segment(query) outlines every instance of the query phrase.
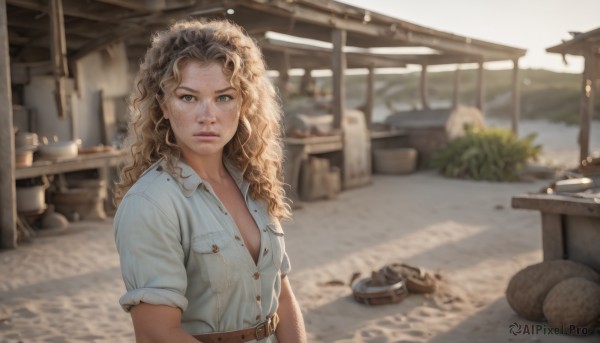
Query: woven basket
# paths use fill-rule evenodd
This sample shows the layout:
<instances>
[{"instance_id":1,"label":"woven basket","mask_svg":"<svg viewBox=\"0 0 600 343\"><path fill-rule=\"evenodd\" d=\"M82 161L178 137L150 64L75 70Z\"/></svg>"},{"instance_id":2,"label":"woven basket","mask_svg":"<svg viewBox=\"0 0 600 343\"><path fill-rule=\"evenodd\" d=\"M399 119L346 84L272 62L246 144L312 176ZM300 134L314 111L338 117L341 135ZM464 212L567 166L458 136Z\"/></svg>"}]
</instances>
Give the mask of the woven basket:
<instances>
[{"instance_id":1,"label":"woven basket","mask_svg":"<svg viewBox=\"0 0 600 343\"><path fill-rule=\"evenodd\" d=\"M417 155L417 150L412 148L396 148L392 149L374 149L374 169L375 173L384 174L407 174L412 172L416 169Z\"/></svg>"}]
</instances>

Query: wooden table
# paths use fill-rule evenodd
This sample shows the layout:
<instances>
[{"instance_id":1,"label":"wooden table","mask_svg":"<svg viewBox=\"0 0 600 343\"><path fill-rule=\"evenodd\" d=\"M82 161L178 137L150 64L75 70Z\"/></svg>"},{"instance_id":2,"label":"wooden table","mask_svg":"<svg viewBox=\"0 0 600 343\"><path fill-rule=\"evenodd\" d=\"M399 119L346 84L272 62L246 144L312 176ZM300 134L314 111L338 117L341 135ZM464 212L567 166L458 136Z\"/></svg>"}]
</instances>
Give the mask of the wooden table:
<instances>
[{"instance_id":1,"label":"wooden table","mask_svg":"<svg viewBox=\"0 0 600 343\"><path fill-rule=\"evenodd\" d=\"M341 152L343 147L341 134L336 135L302 138L296 138L288 137L284 138L285 148L284 180L290 186L288 197L296 204L299 200L299 184L300 172L303 161L307 160L309 155L334 152Z\"/></svg>"},{"instance_id":2,"label":"wooden table","mask_svg":"<svg viewBox=\"0 0 600 343\"><path fill-rule=\"evenodd\" d=\"M512 208L536 210L541 212L542 242L544 260L568 259L580 262L600 272L600 193L597 198L589 194L574 195L564 194L547 194L540 193L515 196L512 199Z\"/></svg>"},{"instance_id":3,"label":"wooden table","mask_svg":"<svg viewBox=\"0 0 600 343\"><path fill-rule=\"evenodd\" d=\"M343 140L341 134L335 134L337 135L302 138L298 138L288 137L284 138L285 148L284 179L289 186L288 197L295 203L299 203L299 186L300 174L302 163L308 159L310 155L337 152L342 153L343 149ZM395 130L393 131L373 131L369 132L372 143L372 147L380 148L401 147L406 146L407 142L406 130Z\"/></svg>"}]
</instances>

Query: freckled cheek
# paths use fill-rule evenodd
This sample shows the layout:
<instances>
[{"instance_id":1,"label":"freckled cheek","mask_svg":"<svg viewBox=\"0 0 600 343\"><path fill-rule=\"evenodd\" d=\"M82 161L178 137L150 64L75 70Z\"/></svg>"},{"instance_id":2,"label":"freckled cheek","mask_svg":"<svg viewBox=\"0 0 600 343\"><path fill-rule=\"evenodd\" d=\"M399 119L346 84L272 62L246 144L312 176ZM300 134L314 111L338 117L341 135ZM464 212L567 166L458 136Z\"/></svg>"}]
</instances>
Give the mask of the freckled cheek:
<instances>
[{"instance_id":1,"label":"freckled cheek","mask_svg":"<svg viewBox=\"0 0 600 343\"><path fill-rule=\"evenodd\" d=\"M234 102L233 102L222 105L219 109L219 110L221 118L226 118L226 120L231 121L236 121L240 118L239 117L240 108L238 104Z\"/></svg>"},{"instance_id":2,"label":"freckled cheek","mask_svg":"<svg viewBox=\"0 0 600 343\"><path fill-rule=\"evenodd\" d=\"M178 104L171 106L171 121L175 124L179 126L187 126L195 121L194 120L193 110L184 104Z\"/></svg>"}]
</instances>

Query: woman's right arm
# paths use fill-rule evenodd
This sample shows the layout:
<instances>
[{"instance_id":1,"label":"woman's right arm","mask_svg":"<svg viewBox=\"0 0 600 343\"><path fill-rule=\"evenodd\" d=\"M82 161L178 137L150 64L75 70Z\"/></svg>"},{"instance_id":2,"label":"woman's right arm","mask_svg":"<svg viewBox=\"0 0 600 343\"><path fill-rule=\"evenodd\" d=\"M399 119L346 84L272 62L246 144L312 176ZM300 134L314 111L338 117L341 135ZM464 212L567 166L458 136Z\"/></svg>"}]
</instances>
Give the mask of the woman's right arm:
<instances>
[{"instance_id":1,"label":"woman's right arm","mask_svg":"<svg viewBox=\"0 0 600 343\"><path fill-rule=\"evenodd\" d=\"M124 199L120 205L114 220L116 245L119 253L122 274L127 291L119 300L123 308L131 314L137 342L198 342L181 328L182 311L187 308L188 302L184 295L188 284L184 263L185 257L181 242L181 233L171 209L146 196L136 195Z\"/></svg>"},{"instance_id":2,"label":"woman's right arm","mask_svg":"<svg viewBox=\"0 0 600 343\"><path fill-rule=\"evenodd\" d=\"M136 342L141 343L177 342L186 343L198 343L200 342L183 330L180 325L181 321L181 311L179 308L162 305L154 305L145 303L141 303L132 307L130 311L135 332Z\"/></svg>"}]
</instances>

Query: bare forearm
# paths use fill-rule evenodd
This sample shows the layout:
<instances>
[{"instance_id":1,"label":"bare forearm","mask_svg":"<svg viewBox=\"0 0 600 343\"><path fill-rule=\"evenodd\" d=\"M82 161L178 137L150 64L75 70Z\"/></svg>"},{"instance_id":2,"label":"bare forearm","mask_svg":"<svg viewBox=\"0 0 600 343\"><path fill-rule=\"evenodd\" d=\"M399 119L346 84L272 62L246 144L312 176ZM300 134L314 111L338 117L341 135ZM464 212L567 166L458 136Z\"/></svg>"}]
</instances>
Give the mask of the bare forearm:
<instances>
[{"instance_id":1,"label":"bare forearm","mask_svg":"<svg viewBox=\"0 0 600 343\"><path fill-rule=\"evenodd\" d=\"M306 343L306 335L303 317L298 303L289 285L287 278L282 279L282 292L279 305L277 312L280 318L280 322L277 328L276 333L279 343Z\"/></svg>"},{"instance_id":2,"label":"bare forearm","mask_svg":"<svg viewBox=\"0 0 600 343\"><path fill-rule=\"evenodd\" d=\"M192 343L199 343L199 341L189 334L181 329L174 329L176 330L171 330L160 333L155 333L151 335L139 334L136 331L136 343L167 343L171 342Z\"/></svg>"},{"instance_id":3,"label":"bare forearm","mask_svg":"<svg viewBox=\"0 0 600 343\"><path fill-rule=\"evenodd\" d=\"M165 342L198 343L196 339L185 331L180 327L181 317L181 309L166 306L141 303L132 308L131 312L134 328L136 340L137 343L161 343Z\"/></svg>"}]
</instances>

